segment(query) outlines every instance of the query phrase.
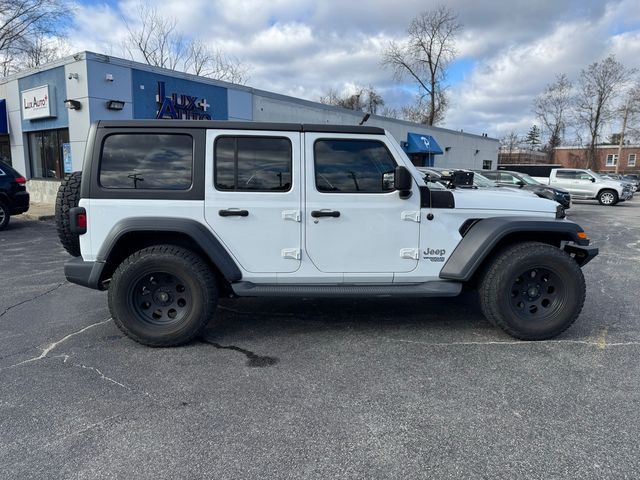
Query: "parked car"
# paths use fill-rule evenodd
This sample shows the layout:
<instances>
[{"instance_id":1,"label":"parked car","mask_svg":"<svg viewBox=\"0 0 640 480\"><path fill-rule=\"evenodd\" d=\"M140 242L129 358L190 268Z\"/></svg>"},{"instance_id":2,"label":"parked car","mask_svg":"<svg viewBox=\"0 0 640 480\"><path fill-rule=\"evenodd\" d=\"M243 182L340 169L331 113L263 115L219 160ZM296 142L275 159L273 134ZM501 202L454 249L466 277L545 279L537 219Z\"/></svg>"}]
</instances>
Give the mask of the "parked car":
<instances>
[{"instance_id":1,"label":"parked car","mask_svg":"<svg viewBox=\"0 0 640 480\"><path fill-rule=\"evenodd\" d=\"M602 178L611 180L619 182L625 185L629 185L629 186L633 192L637 192L638 186L635 181L627 179L621 174L609 173L599 173Z\"/></svg>"},{"instance_id":2,"label":"parked car","mask_svg":"<svg viewBox=\"0 0 640 480\"><path fill-rule=\"evenodd\" d=\"M64 267L69 282L108 292L108 304L115 324L132 339L150 346L178 346L196 337L214 317L219 297L447 297L460 295L464 286L478 287L481 310L491 322L518 339L537 340L552 338L567 329L579 316L587 292L581 268L599 253L580 226L565 219L562 205L526 192L504 188L472 188L473 172L453 171L445 189L425 182L391 134L380 128L359 126L165 120L101 121L91 127L83 170L66 176L59 187L56 214L61 242L74 257ZM239 162L238 157L260 160ZM136 185L134 175L145 180Z\"/></svg>"},{"instance_id":3,"label":"parked car","mask_svg":"<svg viewBox=\"0 0 640 480\"><path fill-rule=\"evenodd\" d=\"M489 179L495 181L500 185L519 188L533 192L540 197L550 199L560 203L566 209L570 208L571 204L571 195L569 191L565 189L543 184L533 178L529 174L514 171L498 170L493 171L482 171L482 174Z\"/></svg>"},{"instance_id":4,"label":"parked car","mask_svg":"<svg viewBox=\"0 0 640 480\"><path fill-rule=\"evenodd\" d=\"M9 223L10 217L28 211L29 207L29 194L26 190L26 179L9 165L0 159L0 230L5 229Z\"/></svg>"},{"instance_id":5,"label":"parked car","mask_svg":"<svg viewBox=\"0 0 640 480\"><path fill-rule=\"evenodd\" d=\"M597 199L601 205L611 206L623 201L630 200L633 196L633 190L629 184L624 184L618 181L607 179L589 169L557 168L550 171L549 177L534 177L537 181L559 188L566 188L571 194L573 199Z\"/></svg>"},{"instance_id":6,"label":"parked car","mask_svg":"<svg viewBox=\"0 0 640 480\"><path fill-rule=\"evenodd\" d=\"M625 174L622 178L626 181L633 182L636 184L636 188L640 190L640 174Z\"/></svg>"}]
</instances>

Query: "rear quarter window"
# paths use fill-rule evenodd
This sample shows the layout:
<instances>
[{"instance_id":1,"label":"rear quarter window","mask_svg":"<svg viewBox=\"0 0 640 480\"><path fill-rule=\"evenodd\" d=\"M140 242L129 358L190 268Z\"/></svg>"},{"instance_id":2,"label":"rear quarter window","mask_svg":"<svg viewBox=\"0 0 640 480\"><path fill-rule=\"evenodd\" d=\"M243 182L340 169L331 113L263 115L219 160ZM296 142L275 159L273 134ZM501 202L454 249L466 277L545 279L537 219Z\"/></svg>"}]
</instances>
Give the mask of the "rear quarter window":
<instances>
[{"instance_id":1,"label":"rear quarter window","mask_svg":"<svg viewBox=\"0 0 640 480\"><path fill-rule=\"evenodd\" d=\"M99 175L99 183L101 187L108 189L166 190L187 190L192 186L193 170L193 138L187 134L120 133L107 136L104 140L102 145Z\"/></svg>"}]
</instances>

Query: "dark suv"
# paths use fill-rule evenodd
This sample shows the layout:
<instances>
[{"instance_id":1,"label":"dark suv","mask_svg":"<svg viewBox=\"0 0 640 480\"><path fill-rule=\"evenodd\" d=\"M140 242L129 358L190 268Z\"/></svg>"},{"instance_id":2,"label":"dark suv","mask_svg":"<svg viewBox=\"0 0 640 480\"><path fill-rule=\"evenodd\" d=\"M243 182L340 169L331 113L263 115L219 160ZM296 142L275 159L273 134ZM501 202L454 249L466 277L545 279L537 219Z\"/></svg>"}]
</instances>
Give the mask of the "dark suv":
<instances>
[{"instance_id":1,"label":"dark suv","mask_svg":"<svg viewBox=\"0 0 640 480\"><path fill-rule=\"evenodd\" d=\"M542 184L527 174L519 172L502 170L496 171L487 171L483 170L479 172L486 177L497 182L499 185L512 187L521 188L531 191L540 197L550 199L560 203L566 209L570 208L571 204L571 196L569 191L563 189Z\"/></svg>"},{"instance_id":2,"label":"dark suv","mask_svg":"<svg viewBox=\"0 0 640 480\"><path fill-rule=\"evenodd\" d=\"M29 208L29 194L26 190L26 179L10 166L6 163L0 160L0 230L3 230L8 225L11 215L15 215L26 212Z\"/></svg>"}]
</instances>

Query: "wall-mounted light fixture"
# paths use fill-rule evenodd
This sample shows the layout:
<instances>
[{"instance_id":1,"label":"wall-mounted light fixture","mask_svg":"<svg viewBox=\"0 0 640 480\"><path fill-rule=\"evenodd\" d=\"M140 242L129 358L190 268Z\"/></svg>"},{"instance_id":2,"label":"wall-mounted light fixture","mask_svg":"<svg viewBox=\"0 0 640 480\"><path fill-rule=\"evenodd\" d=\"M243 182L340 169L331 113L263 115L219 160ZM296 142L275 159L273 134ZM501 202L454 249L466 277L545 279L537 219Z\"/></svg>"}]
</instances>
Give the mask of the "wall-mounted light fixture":
<instances>
[{"instance_id":1,"label":"wall-mounted light fixture","mask_svg":"<svg viewBox=\"0 0 640 480\"><path fill-rule=\"evenodd\" d=\"M125 103L124 101L114 100L108 100L106 103L106 108L110 110L114 110L119 111L124 109Z\"/></svg>"},{"instance_id":2,"label":"wall-mounted light fixture","mask_svg":"<svg viewBox=\"0 0 640 480\"><path fill-rule=\"evenodd\" d=\"M446 152L450 151L452 147L451 146L447 146L446 148L445 146L445 150Z\"/></svg>"},{"instance_id":3,"label":"wall-mounted light fixture","mask_svg":"<svg viewBox=\"0 0 640 480\"><path fill-rule=\"evenodd\" d=\"M479 153L479 149L476 149L475 151L475 155L477 155Z\"/></svg>"},{"instance_id":4,"label":"wall-mounted light fixture","mask_svg":"<svg viewBox=\"0 0 640 480\"><path fill-rule=\"evenodd\" d=\"M79 77L78 73L69 73L67 77L69 80L73 79L78 80L79 78Z\"/></svg>"},{"instance_id":5,"label":"wall-mounted light fixture","mask_svg":"<svg viewBox=\"0 0 640 480\"><path fill-rule=\"evenodd\" d=\"M81 104L78 100L65 99L64 101L64 105L67 109L74 110L80 110L81 108Z\"/></svg>"},{"instance_id":6,"label":"wall-mounted light fixture","mask_svg":"<svg viewBox=\"0 0 640 480\"><path fill-rule=\"evenodd\" d=\"M111 82L115 81L114 80L113 74L109 73L108 72L105 76L105 80Z\"/></svg>"}]
</instances>

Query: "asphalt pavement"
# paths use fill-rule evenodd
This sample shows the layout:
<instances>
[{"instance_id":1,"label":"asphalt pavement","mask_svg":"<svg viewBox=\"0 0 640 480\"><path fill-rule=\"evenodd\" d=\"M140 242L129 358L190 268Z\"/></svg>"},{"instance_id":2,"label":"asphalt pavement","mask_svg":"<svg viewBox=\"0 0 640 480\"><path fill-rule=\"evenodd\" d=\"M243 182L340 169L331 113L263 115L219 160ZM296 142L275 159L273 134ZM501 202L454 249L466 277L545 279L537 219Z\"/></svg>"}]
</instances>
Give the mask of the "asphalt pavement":
<instances>
[{"instance_id":1,"label":"asphalt pavement","mask_svg":"<svg viewBox=\"0 0 640 480\"><path fill-rule=\"evenodd\" d=\"M576 324L554 341L518 342L487 324L471 295L453 299L397 300L256 299L224 300L202 339L182 348L154 349L138 345L122 335L110 318L105 294L66 283L62 265L69 258L57 242L54 223L13 217L10 228L0 233L0 478L247 479L429 478L552 479L640 478L640 300L640 199L612 207L602 207L593 202L575 203L568 216L585 227L601 254L585 268L588 299Z\"/></svg>"}]
</instances>

